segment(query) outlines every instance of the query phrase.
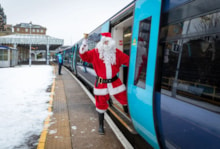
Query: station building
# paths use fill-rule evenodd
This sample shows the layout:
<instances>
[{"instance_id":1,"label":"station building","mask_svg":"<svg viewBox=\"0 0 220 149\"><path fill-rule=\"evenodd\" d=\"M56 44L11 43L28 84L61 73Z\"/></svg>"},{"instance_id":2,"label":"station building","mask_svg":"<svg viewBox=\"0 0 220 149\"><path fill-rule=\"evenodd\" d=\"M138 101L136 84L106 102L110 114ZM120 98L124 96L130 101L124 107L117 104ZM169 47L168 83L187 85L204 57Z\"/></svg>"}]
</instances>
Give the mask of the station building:
<instances>
[{"instance_id":1,"label":"station building","mask_svg":"<svg viewBox=\"0 0 220 149\"><path fill-rule=\"evenodd\" d=\"M55 51L58 47L62 46L65 40L50 36L46 34L47 28L40 25L34 24L32 22L28 23L20 23L13 26L14 25L8 25L7 22L7 17L4 13L4 9L3 9L0 4L0 46L4 46L9 47L12 49L17 49L17 62L22 64L23 63L37 63L41 62L42 63L49 64L50 60L54 59L55 55L54 56Z\"/></svg>"}]
</instances>

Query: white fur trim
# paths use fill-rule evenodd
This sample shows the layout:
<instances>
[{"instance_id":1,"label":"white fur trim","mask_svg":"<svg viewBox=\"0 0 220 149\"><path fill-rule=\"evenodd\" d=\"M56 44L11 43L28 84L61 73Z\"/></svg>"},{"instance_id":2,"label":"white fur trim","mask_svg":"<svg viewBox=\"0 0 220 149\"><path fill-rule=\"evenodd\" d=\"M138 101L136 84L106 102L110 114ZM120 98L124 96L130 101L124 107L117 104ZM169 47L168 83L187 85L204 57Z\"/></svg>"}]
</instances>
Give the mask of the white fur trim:
<instances>
[{"instance_id":1,"label":"white fur trim","mask_svg":"<svg viewBox=\"0 0 220 149\"><path fill-rule=\"evenodd\" d=\"M112 77L112 68L110 63L105 63L106 69L106 75L107 79L111 79Z\"/></svg>"},{"instance_id":2,"label":"white fur trim","mask_svg":"<svg viewBox=\"0 0 220 149\"><path fill-rule=\"evenodd\" d=\"M82 54L83 54L88 51L88 46L87 41L88 40L84 39L81 46L80 45L79 53Z\"/></svg>"},{"instance_id":3,"label":"white fur trim","mask_svg":"<svg viewBox=\"0 0 220 149\"><path fill-rule=\"evenodd\" d=\"M126 90L126 88L124 84L121 85L115 88L113 88L111 83L108 83L107 86L107 88L103 88L99 89L100 88L94 88L93 93L96 95L108 95L106 94L114 95Z\"/></svg>"},{"instance_id":4,"label":"white fur trim","mask_svg":"<svg viewBox=\"0 0 220 149\"><path fill-rule=\"evenodd\" d=\"M99 113L105 113L106 111L107 110L103 110L96 108L96 111Z\"/></svg>"},{"instance_id":5,"label":"white fur trim","mask_svg":"<svg viewBox=\"0 0 220 149\"><path fill-rule=\"evenodd\" d=\"M102 38L100 42L99 41L97 45L96 46L96 47L98 50L99 54L99 58L105 61L103 62L105 63L109 63L113 65L117 64L116 63L116 46L115 41L111 38L107 37L103 37L105 38ZM104 42L105 41L107 40L109 41L108 45L105 45Z\"/></svg>"},{"instance_id":6,"label":"white fur trim","mask_svg":"<svg viewBox=\"0 0 220 149\"><path fill-rule=\"evenodd\" d=\"M108 41L113 40L111 39L113 38L109 37L102 36L102 41L105 42L103 41Z\"/></svg>"},{"instance_id":7,"label":"white fur trim","mask_svg":"<svg viewBox=\"0 0 220 149\"><path fill-rule=\"evenodd\" d=\"M81 45L79 52L81 54L83 54L88 51L88 45Z\"/></svg>"},{"instance_id":8,"label":"white fur trim","mask_svg":"<svg viewBox=\"0 0 220 149\"><path fill-rule=\"evenodd\" d=\"M112 85L111 83L110 85L111 87L108 87L109 91L110 96L111 95L114 95L126 90L126 88L124 84L121 85L115 88L112 87Z\"/></svg>"},{"instance_id":9,"label":"white fur trim","mask_svg":"<svg viewBox=\"0 0 220 149\"><path fill-rule=\"evenodd\" d=\"M96 95L107 95L109 92L107 88L97 89L99 88L94 88L93 93Z\"/></svg>"}]
</instances>

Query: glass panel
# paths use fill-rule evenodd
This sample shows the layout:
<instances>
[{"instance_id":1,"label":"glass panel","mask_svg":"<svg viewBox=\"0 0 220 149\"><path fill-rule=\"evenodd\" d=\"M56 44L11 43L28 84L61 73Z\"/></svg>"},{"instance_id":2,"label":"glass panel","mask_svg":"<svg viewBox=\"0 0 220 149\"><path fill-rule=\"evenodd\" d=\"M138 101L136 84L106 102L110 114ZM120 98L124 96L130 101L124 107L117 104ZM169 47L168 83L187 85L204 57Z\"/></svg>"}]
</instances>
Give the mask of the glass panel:
<instances>
[{"instance_id":1,"label":"glass panel","mask_svg":"<svg viewBox=\"0 0 220 149\"><path fill-rule=\"evenodd\" d=\"M206 15L190 20L190 23L189 28L187 33L190 34L197 33L201 33L206 34L208 32L217 32L215 31L219 32L220 26L220 12L216 13L214 13L212 14Z\"/></svg>"},{"instance_id":2,"label":"glass panel","mask_svg":"<svg viewBox=\"0 0 220 149\"><path fill-rule=\"evenodd\" d=\"M0 54L0 59L3 61L7 61L8 59L8 50L2 49L4 50L0 50L1 51Z\"/></svg>"},{"instance_id":3,"label":"glass panel","mask_svg":"<svg viewBox=\"0 0 220 149\"><path fill-rule=\"evenodd\" d=\"M101 28L102 27L98 28L89 35L88 40L88 48L89 50L94 49L99 41L100 41L101 37ZM86 65L85 66L92 68L93 68L93 65L90 63L82 63Z\"/></svg>"},{"instance_id":4,"label":"glass panel","mask_svg":"<svg viewBox=\"0 0 220 149\"><path fill-rule=\"evenodd\" d=\"M139 29L138 40L137 51L136 62L135 73L135 77L134 84L138 86L138 87L145 88L146 75L147 65L147 60L149 44L150 33L151 23L151 17L148 18L144 20L140 21Z\"/></svg>"},{"instance_id":5,"label":"glass panel","mask_svg":"<svg viewBox=\"0 0 220 149\"><path fill-rule=\"evenodd\" d=\"M179 38L182 37L186 38L190 36L201 36L207 34L214 34L220 32L220 12L215 13L201 16L190 20L187 20L173 24L170 24L166 26L162 27L160 37L163 40L171 40L175 38Z\"/></svg>"},{"instance_id":6,"label":"glass panel","mask_svg":"<svg viewBox=\"0 0 220 149\"><path fill-rule=\"evenodd\" d=\"M160 45L159 50L162 50L163 56L162 78L161 83L161 92L167 95L175 97L179 99L187 101L212 110L214 109L210 104L220 106L220 41L219 36L220 38L220 13L218 12L216 13L200 16L191 20L186 21L183 23L177 23L173 25L166 26L162 28L161 42ZM209 104L204 104L205 102Z\"/></svg>"},{"instance_id":7,"label":"glass panel","mask_svg":"<svg viewBox=\"0 0 220 149\"><path fill-rule=\"evenodd\" d=\"M96 45L100 40L101 35L100 37L101 29L102 28L99 28L97 29L92 33L89 35L88 40L88 46L89 50L90 50L96 47Z\"/></svg>"},{"instance_id":8,"label":"glass panel","mask_svg":"<svg viewBox=\"0 0 220 149\"><path fill-rule=\"evenodd\" d=\"M3 55L3 60L6 61L8 60L8 55Z\"/></svg>"},{"instance_id":9,"label":"glass panel","mask_svg":"<svg viewBox=\"0 0 220 149\"><path fill-rule=\"evenodd\" d=\"M0 50L0 60L3 60L3 50Z\"/></svg>"},{"instance_id":10,"label":"glass panel","mask_svg":"<svg viewBox=\"0 0 220 149\"><path fill-rule=\"evenodd\" d=\"M124 28L123 37L123 52L127 54L128 55L129 55L131 43L131 34L132 36L131 29L133 27L130 26L128 27L125 29Z\"/></svg>"},{"instance_id":11,"label":"glass panel","mask_svg":"<svg viewBox=\"0 0 220 149\"><path fill-rule=\"evenodd\" d=\"M79 48L80 48L78 44L77 46L77 50L76 61L77 65L82 65L83 63L83 62L79 54Z\"/></svg>"},{"instance_id":12,"label":"glass panel","mask_svg":"<svg viewBox=\"0 0 220 149\"><path fill-rule=\"evenodd\" d=\"M131 39L132 31L131 33L132 27L130 26L126 28L125 28L123 32L123 52L128 55L130 55ZM123 81L125 85L127 85L128 73L128 67L123 67Z\"/></svg>"},{"instance_id":13,"label":"glass panel","mask_svg":"<svg viewBox=\"0 0 220 149\"><path fill-rule=\"evenodd\" d=\"M191 0L170 0L168 1L169 0L165 1L163 6L162 9L164 11L168 11L168 10L180 5L189 1L193 1Z\"/></svg>"}]
</instances>

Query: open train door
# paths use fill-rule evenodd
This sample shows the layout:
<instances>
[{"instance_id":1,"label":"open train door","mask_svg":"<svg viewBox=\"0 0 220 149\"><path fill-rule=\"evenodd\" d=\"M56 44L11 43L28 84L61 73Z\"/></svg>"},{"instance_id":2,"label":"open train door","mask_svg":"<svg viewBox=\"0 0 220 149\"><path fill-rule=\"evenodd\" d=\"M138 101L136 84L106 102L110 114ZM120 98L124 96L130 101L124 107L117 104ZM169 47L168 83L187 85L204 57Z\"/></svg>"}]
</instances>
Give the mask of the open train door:
<instances>
[{"instance_id":1,"label":"open train door","mask_svg":"<svg viewBox=\"0 0 220 149\"><path fill-rule=\"evenodd\" d=\"M134 126L137 132L154 148L159 148L158 141L156 135L155 127L154 123L153 110L153 97L155 73L156 61L156 56L158 44L159 26L160 22L161 6L162 0L138 0L136 2L134 16L134 22L132 34L132 43L131 48L129 69L128 82L128 102L130 113L131 118Z\"/></svg>"}]
</instances>

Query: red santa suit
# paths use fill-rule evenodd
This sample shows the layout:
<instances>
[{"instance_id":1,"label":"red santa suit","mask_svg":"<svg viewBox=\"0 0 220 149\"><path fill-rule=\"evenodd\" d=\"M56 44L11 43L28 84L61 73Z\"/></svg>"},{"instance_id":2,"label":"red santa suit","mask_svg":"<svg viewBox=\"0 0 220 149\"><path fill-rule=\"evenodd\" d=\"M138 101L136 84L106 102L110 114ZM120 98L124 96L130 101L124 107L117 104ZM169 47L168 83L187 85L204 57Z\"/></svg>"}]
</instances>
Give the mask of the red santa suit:
<instances>
[{"instance_id":1,"label":"red santa suit","mask_svg":"<svg viewBox=\"0 0 220 149\"><path fill-rule=\"evenodd\" d=\"M104 33L103 32L101 41L97 44L96 48L93 49L88 51L87 41L85 40L84 40L79 52L82 59L82 60L93 64L93 67L98 77L102 78L103 79L109 79L116 78L113 82L109 83L100 83L96 82L99 80L96 80L94 87L94 93L96 101L96 110L100 113L104 113L108 107L107 101L109 100L109 95L113 95L122 105L127 105L127 99L126 88L119 78L117 78L117 73L118 73L121 66L121 65L125 65L128 66L129 64L129 56L120 51L119 49L115 48L115 43L112 39L110 33ZM103 43L108 40L108 44L107 46Z\"/></svg>"}]
</instances>

